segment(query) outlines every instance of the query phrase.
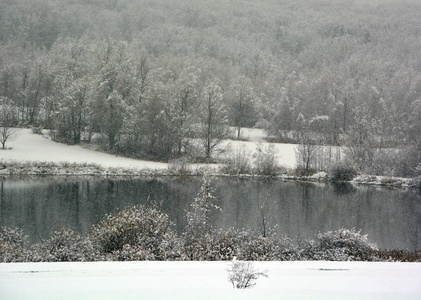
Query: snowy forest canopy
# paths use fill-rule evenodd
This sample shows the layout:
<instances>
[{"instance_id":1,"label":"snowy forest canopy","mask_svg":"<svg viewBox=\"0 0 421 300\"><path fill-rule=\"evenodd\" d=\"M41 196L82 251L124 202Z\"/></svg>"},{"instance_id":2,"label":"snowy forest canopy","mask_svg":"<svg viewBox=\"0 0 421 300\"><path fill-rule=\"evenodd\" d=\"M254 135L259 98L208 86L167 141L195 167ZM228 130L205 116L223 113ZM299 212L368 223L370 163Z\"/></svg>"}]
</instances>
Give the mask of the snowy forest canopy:
<instances>
[{"instance_id":1,"label":"snowy forest canopy","mask_svg":"<svg viewBox=\"0 0 421 300\"><path fill-rule=\"evenodd\" d=\"M301 142L311 136L312 142L331 145L362 144L370 148L411 147L420 150L421 109L421 2L414 0L352 0L267 0L259 1L237 0L173 0L0 0L0 102L9 125L40 126L54 131L56 140L72 143L90 140L94 133L101 133L101 143L110 150L135 156L166 160L191 152L185 138L200 138L208 158L216 139L226 133L226 126L264 128L274 140L281 142Z\"/></svg>"}]
</instances>

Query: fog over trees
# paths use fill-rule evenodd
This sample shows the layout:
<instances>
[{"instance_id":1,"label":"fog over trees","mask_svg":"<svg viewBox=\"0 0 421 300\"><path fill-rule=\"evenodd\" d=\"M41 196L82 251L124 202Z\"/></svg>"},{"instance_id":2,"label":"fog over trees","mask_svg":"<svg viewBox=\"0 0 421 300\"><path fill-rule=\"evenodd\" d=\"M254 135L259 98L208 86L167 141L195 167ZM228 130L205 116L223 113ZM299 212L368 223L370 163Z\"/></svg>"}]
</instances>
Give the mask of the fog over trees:
<instances>
[{"instance_id":1,"label":"fog over trees","mask_svg":"<svg viewBox=\"0 0 421 300\"><path fill-rule=\"evenodd\" d=\"M51 129L56 140L68 143L95 142L110 151L132 156L166 161L186 155L211 159L213 149L226 133L226 124L237 128L237 133L244 127L266 128L273 141L348 146L350 158L358 169L379 173L377 161L398 161L401 167L394 174L413 176L421 160L421 17L421 3L416 0L313 0L213 1L195 0L0 0L0 100L17 111L19 124ZM397 157L391 156L389 148L397 148Z\"/></svg>"}]
</instances>

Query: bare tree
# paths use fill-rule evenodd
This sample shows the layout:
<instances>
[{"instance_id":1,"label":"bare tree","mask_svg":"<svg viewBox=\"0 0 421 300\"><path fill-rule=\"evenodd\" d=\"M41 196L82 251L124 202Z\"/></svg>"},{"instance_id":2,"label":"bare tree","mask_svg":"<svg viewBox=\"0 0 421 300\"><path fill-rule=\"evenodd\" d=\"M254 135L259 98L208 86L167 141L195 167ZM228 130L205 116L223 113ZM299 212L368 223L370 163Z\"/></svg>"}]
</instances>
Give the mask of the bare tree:
<instances>
[{"instance_id":1,"label":"bare tree","mask_svg":"<svg viewBox=\"0 0 421 300\"><path fill-rule=\"evenodd\" d=\"M6 148L6 142L15 138L19 131L19 129L14 127L18 125L18 109L10 99L6 98L0 98L0 142L3 150Z\"/></svg>"},{"instance_id":2,"label":"bare tree","mask_svg":"<svg viewBox=\"0 0 421 300\"><path fill-rule=\"evenodd\" d=\"M345 143L346 146L345 151L347 162L360 171L370 171L372 168L375 155L376 155L377 147L375 140L375 130L376 122L369 117L367 110L364 106L360 108L356 109L356 114L354 118L355 123L351 126L349 128Z\"/></svg>"},{"instance_id":3,"label":"bare tree","mask_svg":"<svg viewBox=\"0 0 421 300\"><path fill-rule=\"evenodd\" d=\"M256 96L250 83L244 79L240 79L233 83L231 87L232 92L231 93L230 113L232 120L233 124L237 129L237 139L241 139L241 129L246 126L253 126L254 118L256 114L254 110L253 103L257 97Z\"/></svg>"},{"instance_id":4,"label":"bare tree","mask_svg":"<svg viewBox=\"0 0 421 300\"><path fill-rule=\"evenodd\" d=\"M298 164L298 166L302 168L303 174L299 175L308 175L311 168L314 164L318 153L320 149L320 145L316 144L311 137L311 132L307 131L302 135L301 142L296 149L295 152Z\"/></svg>"},{"instance_id":5,"label":"bare tree","mask_svg":"<svg viewBox=\"0 0 421 300\"><path fill-rule=\"evenodd\" d=\"M222 102L222 93L221 88L217 85L211 82L205 89L202 98L202 102L200 108L200 133L199 133L205 152L205 156L207 160L210 160L212 152L221 141L227 136L228 130L228 121L226 115L225 108Z\"/></svg>"},{"instance_id":6,"label":"bare tree","mask_svg":"<svg viewBox=\"0 0 421 300\"><path fill-rule=\"evenodd\" d=\"M5 145L8 140L12 140L16 137L19 132L20 129L18 128L6 127L0 127L0 142L2 146L2 149L6 149Z\"/></svg>"},{"instance_id":7,"label":"bare tree","mask_svg":"<svg viewBox=\"0 0 421 300\"><path fill-rule=\"evenodd\" d=\"M268 215L268 208L266 203L263 203L263 204L259 206L259 209L257 218L257 222L258 230L261 236L265 238L270 235L274 233L274 229L276 225L272 227L272 223Z\"/></svg>"}]
</instances>

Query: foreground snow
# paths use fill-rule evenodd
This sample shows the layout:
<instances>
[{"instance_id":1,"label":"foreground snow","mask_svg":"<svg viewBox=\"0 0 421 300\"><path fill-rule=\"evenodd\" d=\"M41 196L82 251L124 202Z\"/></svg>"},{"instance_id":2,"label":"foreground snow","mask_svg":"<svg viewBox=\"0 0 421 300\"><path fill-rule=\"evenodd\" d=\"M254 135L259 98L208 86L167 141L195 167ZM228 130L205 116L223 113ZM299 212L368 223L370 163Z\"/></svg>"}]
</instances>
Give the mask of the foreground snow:
<instances>
[{"instance_id":1,"label":"foreground snow","mask_svg":"<svg viewBox=\"0 0 421 300\"><path fill-rule=\"evenodd\" d=\"M309 262L257 262L256 269L268 271L269 278L260 278L254 288L245 290L234 290L227 279L227 270L228 262L104 262L82 263L38 263L0 264L0 299L175 299L421 299L421 264L415 263L325 262L321 261Z\"/></svg>"}]
</instances>

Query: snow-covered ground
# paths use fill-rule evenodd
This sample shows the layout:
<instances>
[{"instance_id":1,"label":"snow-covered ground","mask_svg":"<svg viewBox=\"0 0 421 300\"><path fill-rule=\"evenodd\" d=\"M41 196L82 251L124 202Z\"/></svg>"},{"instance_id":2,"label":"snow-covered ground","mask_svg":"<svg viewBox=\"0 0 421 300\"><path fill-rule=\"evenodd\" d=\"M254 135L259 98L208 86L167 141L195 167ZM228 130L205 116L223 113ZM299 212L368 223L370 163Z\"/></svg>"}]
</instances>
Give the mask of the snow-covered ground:
<instances>
[{"instance_id":1,"label":"snow-covered ground","mask_svg":"<svg viewBox=\"0 0 421 300\"><path fill-rule=\"evenodd\" d=\"M102 299L181 299L185 300L218 299L333 299L421 299L421 263L330 262L311 261L309 262L259 262L255 264L258 270L267 270L269 278L258 278L255 288L243 290L234 289L228 281L227 262L104 262L82 263L40 263L0 264L0 299L32 299Z\"/></svg>"},{"instance_id":2,"label":"snow-covered ground","mask_svg":"<svg viewBox=\"0 0 421 300\"><path fill-rule=\"evenodd\" d=\"M251 128L241 128L241 132L240 137L243 141L244 140L257 143L262 142L264 142L267 136L264 130L263 129ZM234 132L233 136L236 136L237 132L238 129L232 127L233 132Z\"/></svg>"},{"instance_id":3,"label":"snow-covered ground","mask_svg":"<svg viewBox=\"0 0 421 300\"><path fill-rule=\"evenodd\" d=\"M8 141L6 145L11 150L0 150L0 160L11 161L48 162L61 163L59 162L76 163L84 163L95 164L105 168L119 168L137 170L163 170L168 168L168 164L164 163L133 159L122 157L88 149L78 145L69 145L53 142L48 138L38 134L33 134L30 129L22 129L16 139ZM256 151L259 142L263 141L265 135L262 129L242 129L242 137L252 141L224 141L219 148L227 149L218 157L223 158L228 157L230 152L245 146L251 158ZM286 144L273 144L277 155L278 162L281 166L292 167L296 166L295 153L295 149L296 145ZM204 167L200 165L194 165L192 169Z\"/></svg>"},{"instance_id":4,"label":"snow-covered ground","mask_svg":"<svg viewBox=\"0 0 421 300\"><path fill-rule=\"evenodd\" d=\"M96 164L105 168L145 169L158 170L167 168L167 164L163 163L126 158L87 149L77 145L68 145L54 142L44 136L32 133L31 129L22 129L16 139L7 142L6 146L13 149L0 151L0 159L8 160L23 161L55 162L84 163Z\"/></svg>"}]
</instances>

